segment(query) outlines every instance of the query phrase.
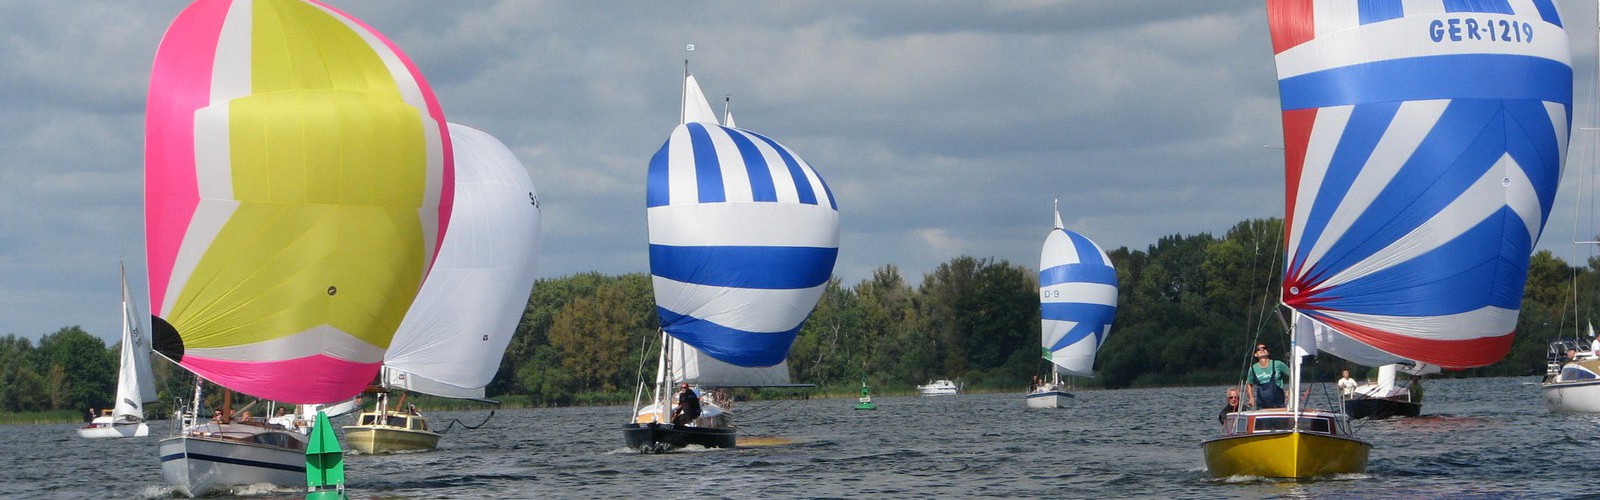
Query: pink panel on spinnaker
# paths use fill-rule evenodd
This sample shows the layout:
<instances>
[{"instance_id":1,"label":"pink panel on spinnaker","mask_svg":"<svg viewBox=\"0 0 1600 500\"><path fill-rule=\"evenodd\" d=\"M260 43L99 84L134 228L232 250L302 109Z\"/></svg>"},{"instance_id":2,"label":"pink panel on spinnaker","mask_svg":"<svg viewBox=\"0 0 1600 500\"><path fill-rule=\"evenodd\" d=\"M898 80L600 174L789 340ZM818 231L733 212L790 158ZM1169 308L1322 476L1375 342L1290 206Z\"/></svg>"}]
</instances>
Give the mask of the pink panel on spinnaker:
<instances>
[{"instance_id":1,"label":"pink panel on spinnaker","mask_svg":"<svg viewBox=\"0 0 1600 500\"><path fill-rule=\"evenodd\" d=\"M257 387L248 395L292 404L321 403L341 400L361 391L376 377L382 363L361 363L338 359L324 355L315 355L307 357L281 361L263 362L226 361L196 356L184 356L184 366L209 381L228 387ZM262 381L280 381L280 383L262 383ZM361 376L349 376L353 371ZM320 378L318 374L331 374Z\"/></svg>"},{"instance_id":2,"label":"pink panel on spinnaker","mask_svg":"<svg viewBox=\"0 0 1600 500\"><path fill-rule=\"evenodd\" d=\"M308 1L337 14L356 24L382 42L404 65L415 81L427 105L427 113L435 122L442 140L443 166L443 176L438 206L439 221L433 255L435 261L446 234L451 216L455 179L453 146L449 136L448 125L438 100L422 73L401 49L384 35L361 20L338 9L316 0ZM431 269L432 262L428 262Z\"/></svg>"},{"instance_id":3,"label":"pink panel on spinnaker","mask_svg":"<svg viewBox=\"0 0 1600 500\"><path fill-rule=\"evenodd\" d=\"M211 77L218 37L232 1L223 0L211 2L196 2L183 10L169 27L155 57L147 100L146 139L146 236L151 312L158 315L164 312L164 300L176 256L199 199L195 162L194 113L209 104ZM166 214L161 217L150 217L150 214Z\"/></svg>"}]
</instances>

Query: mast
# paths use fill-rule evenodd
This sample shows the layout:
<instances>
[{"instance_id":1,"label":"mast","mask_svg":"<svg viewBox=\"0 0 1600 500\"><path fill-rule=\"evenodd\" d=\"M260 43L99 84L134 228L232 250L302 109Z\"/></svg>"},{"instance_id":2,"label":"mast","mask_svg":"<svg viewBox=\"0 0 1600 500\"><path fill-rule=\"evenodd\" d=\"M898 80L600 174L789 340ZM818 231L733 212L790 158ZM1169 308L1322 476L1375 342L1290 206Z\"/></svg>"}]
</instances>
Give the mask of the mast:
<instances>
[{"instance_id":1,"label":"mast","mask_svg":"<svg viewBox=\"0 0 1600 500\"><path fill-rule=\"evenodd\" d=\"M725 94L725 101L723 121L723 126L731 126L729 124L731 120L731 94Z\"/></svg>"}]
</instances>

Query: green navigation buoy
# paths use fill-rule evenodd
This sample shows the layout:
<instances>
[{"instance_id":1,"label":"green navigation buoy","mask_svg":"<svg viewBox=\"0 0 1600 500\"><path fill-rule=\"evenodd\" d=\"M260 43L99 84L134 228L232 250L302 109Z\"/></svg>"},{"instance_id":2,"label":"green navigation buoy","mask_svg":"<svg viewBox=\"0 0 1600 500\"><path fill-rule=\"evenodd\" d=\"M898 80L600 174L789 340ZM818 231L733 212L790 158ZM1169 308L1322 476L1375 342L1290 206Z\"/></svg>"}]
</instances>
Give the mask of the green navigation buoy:
<instances>
[{"instance_id":1,"label":"green navigation buoy","mask_svg":"<svg viewBox=\"0 0 1600 500\"><path fill-rule=\"evenodd\" d=\"M308 489L306 496L306 500L347 499L345 492L345 479L342 449L331 424L325 412L319 411L306 448L306 469Z\"/></svg>"},{"instance_id":2,"label":"green navigation buoy","mask_svg":"<svg viewBox=\"0 0 1600 500\"><path fill-rule=\"evenodd\" d=\"M856 410L875 410L876 408L875 404L871 402L871 398L865 377L863 380L861 391L861 396L858 400L859 402L855 407Z\"/></svg>"}]
</instances>

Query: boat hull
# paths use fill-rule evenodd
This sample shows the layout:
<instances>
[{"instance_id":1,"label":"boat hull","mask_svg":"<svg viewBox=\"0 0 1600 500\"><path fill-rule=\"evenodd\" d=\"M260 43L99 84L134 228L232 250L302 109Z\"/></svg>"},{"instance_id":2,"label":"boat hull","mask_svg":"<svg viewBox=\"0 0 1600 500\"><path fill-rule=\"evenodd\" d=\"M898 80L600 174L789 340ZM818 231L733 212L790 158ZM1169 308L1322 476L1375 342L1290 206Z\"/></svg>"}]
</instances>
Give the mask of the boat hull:
<instances>
[{"instance_id":1,"label":"boat hull","mask_svg":"<svg viewBox=\"0 0 1600 500\"><path fill-rule=\"evenodd\" d=\"M1026 403L1028 408L1065 408L1073 401L1075 396L1069 393L1062 391L1040 391L1029 393L1026 397Z\"/></svg>"},{"instance_id":2,"label":"boat hull","mask_svg":"<svg viewBox=\"0 0 1600 500\"><path fill-rule=\"evenodd\" d=\"M93 427L86 427L77 429L78 435L83 438L114 438L147 437L149 432L147 423L139 422L141 423L115 424L109 426Z\"/></svg>"},{"instance_id":3,"label":"boat hull","mask_svg":"<svg viewBox=\"0 0 1600 500\"><path fill-rule=\"evenodd\" d=\"M159 444L159 453L164 479L176 494L192 497L205 495L238 486L266 483L281 487L304 488L306 484L305 451L211 437L179 436L161 440Z\"/></svg>"},{"instance_id":4,"label":"boat hull","mask_svg":"<svg viewBox=\"0 0 1600 500\"><path fill-rule=\"evenodd\" d=\"M1208 470L1215 477L1246 476L1303 479L1334 474L1360 473L1364 471L1371 447L1368 443L1355 439L1293 431L1228 436L1207 441L1202 444Z\"/></svg>"},{"instance_id":5,"label":"boat hull","mask_svg":"<svg viewBox=\"0 0 1600 500\"><path fill-rule=\"evenodd\" d=\"M631 449L647 453L666 452L693 445L709 448L732 448L736 446L736 430L732 428L714 428L682 426L667 424L649 423L643 424L631 423L624 425L624 438L626 446Z\"/></svg>"},{"instance_id":6,"label":"boat hull","mask_svg":"<svg viewBox=\"0 0 1600 500\"><path fill-rule=\"evenodd\" d=\"M1350 419L1370 419L1374 420L1395 417L1416 417L1420 415L1421 409L1421 403L1385 398L1358 398L1345 400L1343 404L1344 411Z\"/></svg>"},{"instance_id":7,"label":"boat hull","mask_svg":"<svg viewBox=\"0 0 1600 500\"><path fill-rule=\"evenodd\" d=\"M368 425L364 426L343 426L347 446L362 454L377 454L432 451L437 448L441 435L430 431L409 429L393 426Z\"/></svg>"},{"instance_id":8,"label":"boat hull","mask_svg":"<svg viewBox=\"0 0 1600 500\"><path fill-rule=\"evenodd\" d=\"M1542 384L1543 398L1550 412L1600 412L1600 380L1588 380L1571 382L1555 382Z\"/></svg>"}]
</instances>

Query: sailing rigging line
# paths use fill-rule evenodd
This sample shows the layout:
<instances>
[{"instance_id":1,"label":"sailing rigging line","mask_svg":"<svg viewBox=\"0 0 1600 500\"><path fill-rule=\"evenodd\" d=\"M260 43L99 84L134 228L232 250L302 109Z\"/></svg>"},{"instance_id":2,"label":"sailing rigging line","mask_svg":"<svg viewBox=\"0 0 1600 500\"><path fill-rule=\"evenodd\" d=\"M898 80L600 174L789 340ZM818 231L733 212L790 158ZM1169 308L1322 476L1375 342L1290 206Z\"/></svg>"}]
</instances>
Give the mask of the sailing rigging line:
<instances>
[{"instance_id":1,"label":"sailing rigging line","mask_svg":"<svg viewBox=\"0 0 1600 500\"><path fill-rule=\"evenodd\" d=\"M454 417L444 430L443 430L437 432L442 435L448 433L455 425L459 424L464 428L471 430L475 430L484 425L494 416L496 410L491 410L482 422L476 425L468 425L455 418Z\"/></svg>"},{"instance_id":2,"label":"sailing rigging line","mask_svg":"<svg viewBox=\"0 0 1600 500\"><path fill-rule=\"evenodd\" d=\"M1239 387L1244 393L1245 373L1249 372L1251 363L1255 362L1252 354L1255 346L1260 340L1269 316L1275 313L1276 306L1269 306L1269 299L1273 294L1271 271L1277 267L1278 259L1282 252L1272 252L1271 265L1268 266L1266 284L1259 289L1263 290L1253 332L1251 336L1251 342L1245 345L1246 353L1239 375ZM1255 300L1254 291L1258 289L1254 281L1257 276L1257 266L1259 259L1262 238L1260 234L1253 229L1251 233L1253 243L1250 276L1251 302ZM1280 231L1274 232L1274 248L1278 247L1276 237L1282 234L1280 225ZM1252 319L1246 314L1247 331L1251 330L1250 325ZM1241 396L1240 403L1241 409L1245 400Z\"/></svg>"}]
</instances>

